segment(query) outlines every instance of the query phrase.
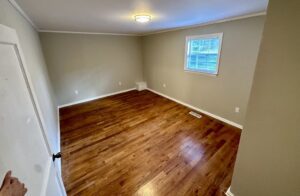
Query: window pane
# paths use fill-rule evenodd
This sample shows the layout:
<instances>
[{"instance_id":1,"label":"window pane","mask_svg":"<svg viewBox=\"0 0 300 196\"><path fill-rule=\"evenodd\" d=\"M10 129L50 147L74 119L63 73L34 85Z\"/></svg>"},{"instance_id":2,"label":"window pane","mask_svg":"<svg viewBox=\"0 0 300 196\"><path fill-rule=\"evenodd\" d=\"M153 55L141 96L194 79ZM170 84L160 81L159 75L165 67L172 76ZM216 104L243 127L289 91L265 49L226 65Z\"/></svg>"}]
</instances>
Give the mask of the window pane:
<instances>
[{"instance_id":1,"label":"window pane","mask_svg":"<svg viewBox=\"0 0 300 196\"><path fill-rule=\"evenodd\" d=\"M187 63L186 68L189 69L187 70L205 72L203 73L217 74L218 66L219 52L220 42L220 38L218 37L215 37L211 38L200 38L192 39L188 40L187 57Z\"/></svg>"}]
</instances>

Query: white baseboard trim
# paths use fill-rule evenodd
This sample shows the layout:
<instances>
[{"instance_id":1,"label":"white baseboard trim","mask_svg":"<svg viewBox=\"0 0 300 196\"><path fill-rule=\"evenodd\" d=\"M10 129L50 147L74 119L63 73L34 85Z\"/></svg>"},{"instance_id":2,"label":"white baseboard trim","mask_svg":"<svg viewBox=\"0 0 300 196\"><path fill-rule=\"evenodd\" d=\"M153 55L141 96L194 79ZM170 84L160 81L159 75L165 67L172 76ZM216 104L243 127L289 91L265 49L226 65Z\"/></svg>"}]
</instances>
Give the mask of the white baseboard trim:
<instances>
[{"instance_id":1,"label":"white baseboard trim","mask_svg":"<svg viewBox=\"0 0 300 196\"><path fill-rule=\"evenodd\" d=\"M161 93L149 88L147 88L147 90L171 100L176 102L187 107L199 112L200 112L209 116L216 119L231 125L236 127L240 129L243 129L243 126L237 123L231 121L224 118L211 113L196 107L181 101L166 95L162 93Z\"/></svg>"},{"instance_id":2,"label":"white baseboard trim","mask_svg":"<svg viewBox=\"0 0 300 196\"><path fill-rule=\"evenodd\" d=\"M59 105L58 108L62 108L78 104L91 101L98 99L103 98L110 96L119 94L127 92L134 90L136 90L136 88L132 88L124 90L111 93L102 95L95 97L90 98L81 100L79 101L72 102L67 104Z\"/></svg>"},{"instance_id":3,"label":"white baseboard trim","mask_svg":"<svg viewBox=\"0 0 300 196\"><path fill-rule=\"evenodd\" d=\"M232 187L229 187L225 194L227 195L225 196L233 196L235 195L231 192L230 188Z\"/></svg>"}]
</instances>

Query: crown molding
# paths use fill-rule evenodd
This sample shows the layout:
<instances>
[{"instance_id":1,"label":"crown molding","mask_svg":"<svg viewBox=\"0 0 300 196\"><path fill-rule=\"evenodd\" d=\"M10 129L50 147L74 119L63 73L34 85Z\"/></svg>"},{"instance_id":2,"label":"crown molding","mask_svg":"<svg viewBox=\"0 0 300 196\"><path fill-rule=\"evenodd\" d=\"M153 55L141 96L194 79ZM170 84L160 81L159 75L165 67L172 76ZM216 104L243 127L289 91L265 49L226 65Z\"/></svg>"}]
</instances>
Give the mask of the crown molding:
<instances>
[{"instance_id":1,"label":"crown molding","mask_svg":"<svg viewBox=\"0 0 300 196\"><path fill-rule=\"evenodd\" d=\"M8 0L9 3L22 15L25 20L27 20L36 31L39 31L39 29L35 24L24 11L18 4L15 0Z\"/></svg>"},{"instance_id":2,"label":"crown molding","mask_svg":"<svg viewBox=\"0 0 300 196\"><path fill-rule=\"evenodd\" d=\"M125 36L141 36L141 34L134 34L118 33L110 33L94 32L88 32L72 31L64 31L48 30L41 29L37 32L44 33L54 33L71 34L78 34L95 35L108 35Z\"/></svg>"},{"instance_id":3,"label":"crown molding","mask_svg":"<svg viewBox=\"0 0 300 196\"><path fill-rule=\"evenodd\" d=\"M50 33L57 33L74 34L78 34L97 35L108 35L127 36L145 36L163 33L170 32L174 31L187 29L205 26L210 25L227 22L244 19L254 17L266 15L266 11L262 11L264 12L261 12L250 14L234 17L220 20L219 20L193 25L182 27L174 28L158 31L156 31L148 33L137 33L135 34L127 33L121 34L123 33L111 33L93 32L89 32L69 31L64 31L48 30L40 29L39 32Z\"/></svg>"},{"instance_id":4,"label":"crown molding","mask_svg":"<svg viewBox=\"0 0 300 196\"><path fill-rule=\"evenodd\" d=\"M167 30L155 31L150 33L140 34L140 36L145 36L157 34L169 32L180 30L190 29L193 28L206 26L220 23L229 22L237 20L239 20L254 17L266 15L268 13L265 11L261 12L260 12L249 14L233 17L228 18L219 20L217 20L209 22L192 25L181 27L166 29Z\"/></svg>"},{"instance_id":5,"label":"crown molding","mask_svg":"<svg viewBox=\"0 0 300 196\"><path fill-rule=\"evenodd\" d=\"M32 26L36 31L43 33L56 33L73 34L77 34L98 35L106 35L127 36L145 36L163 33L193 28L216 24L221 23L233 21L243 19L260 16L266 15L266 11L250 14L234 17L219 20L203 23L192 25L182 27L166 29L167 30L161 30L148 33L113 33L95 32L67 31L51 30L43 29L39 29L37 26L29 17L25 12L18 4L15 0L8 0L9 3L27 20Z\"/></svg>"}]
</instances>

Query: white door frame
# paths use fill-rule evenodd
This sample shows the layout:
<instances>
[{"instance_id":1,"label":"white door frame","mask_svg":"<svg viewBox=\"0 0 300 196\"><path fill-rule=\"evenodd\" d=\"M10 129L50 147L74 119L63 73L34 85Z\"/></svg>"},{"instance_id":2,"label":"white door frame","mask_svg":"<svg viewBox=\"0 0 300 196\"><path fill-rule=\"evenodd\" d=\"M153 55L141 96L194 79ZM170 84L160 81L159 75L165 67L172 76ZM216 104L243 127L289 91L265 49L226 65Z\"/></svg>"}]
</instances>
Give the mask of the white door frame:
<instances>
[{"instance_id":1,"label":"white door frame","mask_svg":"<svg viewBox=\"0 0 300 196\"><path fill-rule=\"evenodd\" d=\"M50 161L47 166L48 172L49 175L48 174L47 179L50 174L50 170L53 164L54 165L51 160L52 154L52 153L50 145L49 140L46 133L47 128L44 121L40 107L37 100L38 100L36 94L34 90L29 71L28 71L23 53L20 45L16 31L13 29L4 25L0 24L0 43L14 46L21 68L23 76L25 80L32 102L38 121L40 127L42 131L43 138L46 145L48 154L49 154L50 160ZM62 192L62 195L66 195L65 187L64 187L61 176L58 173L56 169L56 176ZM47 183L45 183L43 188L43 192L45 193L47 188Z\"/></svg>"}]
</instances>

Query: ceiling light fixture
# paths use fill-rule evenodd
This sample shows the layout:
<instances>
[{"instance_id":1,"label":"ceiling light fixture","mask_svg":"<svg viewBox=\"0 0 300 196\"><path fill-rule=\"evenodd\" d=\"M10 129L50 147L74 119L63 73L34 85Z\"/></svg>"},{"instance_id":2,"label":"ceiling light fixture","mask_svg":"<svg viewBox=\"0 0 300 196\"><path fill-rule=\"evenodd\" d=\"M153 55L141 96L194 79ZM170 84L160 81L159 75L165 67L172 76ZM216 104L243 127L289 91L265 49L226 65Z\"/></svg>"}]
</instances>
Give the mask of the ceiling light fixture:
<instances>
[{"instance_id":1,"label":"ceiling light fixture","mask_svg":"<svg viewBox=\"0 0 300 196\"><path fill-rule=\"evenodd\" d=\"M149 15L135 15L134 17L136 22L142 23L146 23L150 21L151 20L151 16Z\"/></svg>"}]
</instances>

